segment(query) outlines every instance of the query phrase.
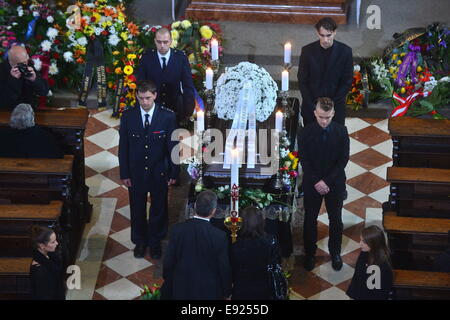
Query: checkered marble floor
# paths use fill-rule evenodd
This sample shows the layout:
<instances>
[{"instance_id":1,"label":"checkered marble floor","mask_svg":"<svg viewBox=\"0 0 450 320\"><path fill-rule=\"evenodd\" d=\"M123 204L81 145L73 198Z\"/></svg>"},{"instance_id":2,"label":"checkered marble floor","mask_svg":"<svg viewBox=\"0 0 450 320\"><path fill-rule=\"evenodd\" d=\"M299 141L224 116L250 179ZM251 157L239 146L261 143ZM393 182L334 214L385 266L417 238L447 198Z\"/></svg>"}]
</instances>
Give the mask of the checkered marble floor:
<instances>
[{"instance_id":1,"label":"checkered marble floor","mask_svg":"<svg viewBox=\"0 0 450 320\"><path fill-rule=\"evenodd\" d=\"M121 185L118 166L119 120L110 117L111 111L91 110L85 134L86 182L89 188L90 201L94 208L91 222L86 226L77 263L81 270L81 289L68 291L67 299L76 300L106 300L117 299L124 300L137 299L144 284L162 284L162 269L161 260L152 260L148 255L143 259L134 259L133 254L134 245L130 242L130 218L127 189ZM382 216L381 204L388 199L389 185L385 180L387 167L391 166L392 143L387 128L387 119L357 118L347 118L346 123L350 137L350 160L346 168L348 198L344 201L343 219L344 227L342 248L343 268L339 272L333 271L328 250L328 220L326 209L322 207L318 223L318 244L316 268L309 272L305 271L302 265L302 246L299 234L294 234L294 253L290 265L290 274L291 300L309 299L314 300L341 300L350 299L344 294L351 280L359 251L359 236L361 229L368 225L375 224L381 226ZM187 191L181 187L169 191L169 208L175 200L180 202L178 210L171 208L169 221L173 223L180 220L180 213L185 199L180 199ZM167 243L167 239L163 244L163 253Z\"/></svg>"}]
</instances>

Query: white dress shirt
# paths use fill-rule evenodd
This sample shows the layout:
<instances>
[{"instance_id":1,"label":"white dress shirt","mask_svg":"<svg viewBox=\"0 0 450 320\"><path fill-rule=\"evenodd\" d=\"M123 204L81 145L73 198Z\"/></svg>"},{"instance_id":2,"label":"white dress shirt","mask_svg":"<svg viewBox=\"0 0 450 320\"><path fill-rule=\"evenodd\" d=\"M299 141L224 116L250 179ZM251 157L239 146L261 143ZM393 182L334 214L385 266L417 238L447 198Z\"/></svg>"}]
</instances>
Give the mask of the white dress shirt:
<instances>
[{"instance_id":1,"label":"white dress shirt","mask_svg":"<svg viewBox=\"0 0 450 320\"><path fill-rule=\"evenodd\" d=\"M149 123L151 126L151 122L152 118L155 108L155 103L153 103L153 105L151 109L147 112L141 107L140 108L141 112L141 116L143 124L144 129L145 127L145 119L146 119L145 115L148 114L149 114Z\"/></svg>"},{"instance_id":2,"label":"white dress shirt","mask_svg":"<svg viewBox=\"0 0 450 320\"><path fill-rule=\"evenodd\" d=\"M161 55L157 50L157 53L159 60L161 68L163 67L163 61L162 59L163 57L166 58L166 66L167 68L170 57L171 53L171 49L169 49L167 53L165 55Z\"/></svg>"}]
</instances>

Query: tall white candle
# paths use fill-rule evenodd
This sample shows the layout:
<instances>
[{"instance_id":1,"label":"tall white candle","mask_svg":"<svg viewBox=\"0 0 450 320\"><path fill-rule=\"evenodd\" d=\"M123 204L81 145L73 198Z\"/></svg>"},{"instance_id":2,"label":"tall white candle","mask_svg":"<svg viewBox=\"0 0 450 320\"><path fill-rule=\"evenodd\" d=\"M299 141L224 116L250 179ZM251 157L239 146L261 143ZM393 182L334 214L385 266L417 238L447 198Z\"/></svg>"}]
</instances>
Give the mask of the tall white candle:
<instances>
[{"instance_id":1,"label":"tall white candle","mask_svg":"<svg viewBox=\"0 0 450 320\"><path fill-rule=\"evenodd\" d=\"M218 60L219 58L218 43L217 39L212 39L211 42L211 54L212 60Z\"/></svg>"},{"instance_id":2,"label":"tall white candle","mask_svg":"<svg viewBox=\"0 0 450 320\"><path fill-rule=\"evenodd\" d=\"M231 168L231 187L230 185L231 192L233 191L233 187L234 185L239 186L239 154L238 149L232 149L231 152L232 159ZM236 200L235 207L235 211L238 212L238 203ZM231 210L233 207L233 199L231 196Z\"/></svg>"},{"instance_id":3,"label":"tall white candle","mask_svg":"<svg viewBox=\"0 0 450 320\"><path fill-rule=\"evenodd\" d=\"M276 114L275 125L275 129L277 132L281 132L282 130L283 117L283 113L281 111L277 111Z\"/></svg>"},{"instance_id":4,"label":"tall white candle","mask_svg":"<svg viewBox=\"0 0 450 320\"><path fill-rule=\"evenodd\" d=\"M199 133L205 130L204 127L204 111L200 110L197 113L197 132L199 132Z\"/></svg>"},{"instance_id":5,"label":"tall white candle","mask_svg":"<svg viewBox=\"0 0 450 320\"><path fill-rule=\"evenodd\" d=\"M291 44L292 43L288 42L284 45L284 62L285 64L289 64L291 61Z\"/></svg>"},{"instance_id":6,"label":"tall white candle","mask_svg":"<svg viewBox=\"0 0 450 320\"><path fill-rule=\"evenodd\" d=\"M213 89L213 71L212 69L208 67L206 70L206 75L205 88L208 90Z\"/></svg>"},{"instance_id":7,"label":"tall white candle","mask_svg":"<svg viewBox=\"0 0 450 320\"><path fill-rule=\"evenodd\" d=\"M288 91L289 89L289 72L286 70L285 69L282 73L282 91Z\"/></svg>"}]
</instances>

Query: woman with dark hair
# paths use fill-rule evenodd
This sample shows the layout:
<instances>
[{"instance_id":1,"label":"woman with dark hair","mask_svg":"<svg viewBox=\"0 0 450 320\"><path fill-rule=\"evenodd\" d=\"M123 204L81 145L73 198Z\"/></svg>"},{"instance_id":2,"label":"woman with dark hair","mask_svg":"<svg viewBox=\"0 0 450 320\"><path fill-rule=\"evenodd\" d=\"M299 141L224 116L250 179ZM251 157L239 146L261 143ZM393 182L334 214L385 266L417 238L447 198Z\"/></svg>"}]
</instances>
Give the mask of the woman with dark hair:
<instances>
[{"instance_id":1,"label":"woman with dark hair","mask_svg":"<svg viewBox=\"0 0 450 320\"><path fill-rule=\"evenodd\" d=\"M243 223L236 242L231 246L231 262L233 279L232 300L271 300L273 297L269 283L268 270L267 272L268 265L271 261L271 255L273 250L278 253L278 263L281 259L278 246L275 241L275 248L272 248L273 237L266 234L264 230L264 218L262 212L255 207L247 207L242 212Z\"/></svg>"},{"instance_id":2,"label":"woman with dark hair","mask_svg":"<svg viewBox=\"0 0 450 320\"><path fill-rule=\"evenodd\" d=\"M65 300L65 290L63 280L62 264L60 258L55 252L55 250L58 244L55 232L49 228L41 226L35 226L33 229L33 243L34 247L32 264L30 268L31 280L32 298L35 300Z\"/></svg>"},{"instance_id":3,"label":"woman with dark hair","mask_svg":"<svg viewBox=\"0 0 450 320\"><path fill-rule=\"evenodd\" d=\"M361 233L361 240L360 242L361 252L356 263L355 272L350 285L347 291L347 295L351 298L357 300L387 300L392 289L393 279L393 274L390 259L390 253L386 243L385 236L382 229L377 226L370 226L363 229Z\"/></svg>"}]
</instances>

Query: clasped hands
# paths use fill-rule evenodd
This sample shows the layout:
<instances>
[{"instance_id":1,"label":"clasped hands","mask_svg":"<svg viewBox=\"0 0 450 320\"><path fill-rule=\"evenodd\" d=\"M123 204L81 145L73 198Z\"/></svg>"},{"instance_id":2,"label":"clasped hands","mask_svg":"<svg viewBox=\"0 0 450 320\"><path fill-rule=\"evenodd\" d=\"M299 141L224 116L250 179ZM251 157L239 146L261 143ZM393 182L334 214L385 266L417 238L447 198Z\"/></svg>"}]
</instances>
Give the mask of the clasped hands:
<instances>
[{"instance_id":1,"label":"clasped hands","mask_svg":"<svg viewBox=\"0 0 450 320\"><path fill-rule=\"evenodd\" d=\"M314 186L316 190L320 195L324 195L328 193L330 190L330 189L327 185L323 180L320 180L319 182L314 185Z\"/></svg>"},{"instance_id":2,"label":"clasped hands","mask_svg":"<svg viewBox=\"0 0 450 320\"><path fill-rule=\"evenodd\" d=\"M131 179L122 179L122 183L127 187L132 187L132 184ZM175 184L176 184L176 179L169 179L168 184L168 186Z\"/></svg>"}]
</instances>

